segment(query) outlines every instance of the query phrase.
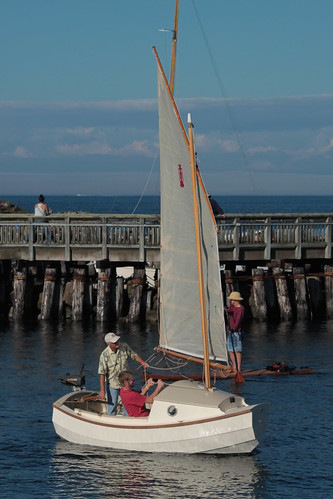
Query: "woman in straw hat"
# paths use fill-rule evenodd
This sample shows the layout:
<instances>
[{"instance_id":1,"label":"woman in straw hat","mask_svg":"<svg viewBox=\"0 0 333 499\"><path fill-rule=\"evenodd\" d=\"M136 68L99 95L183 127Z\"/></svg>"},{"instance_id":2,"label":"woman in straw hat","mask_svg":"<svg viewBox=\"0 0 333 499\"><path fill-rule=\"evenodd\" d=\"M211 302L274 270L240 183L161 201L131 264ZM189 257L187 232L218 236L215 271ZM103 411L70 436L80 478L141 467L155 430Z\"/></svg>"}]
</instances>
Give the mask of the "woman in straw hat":
<instances>
[{"instance_id":1,"label":"woman in straw hat","mask_svg":"<svg viewBox=\"0 0 333 499\"><path fill-rule=\"evenodd\" d=\"M242 324L244 316L244 308L240 301L244 300L238 291L232 291L228 298L230 303L229 307L225 309L229 317L229 324L227 342L227 348L228 352L232 365L233 371L236 373L241 371L242 351L242 331L243 329Z\"/></svg>"}]
</instances>

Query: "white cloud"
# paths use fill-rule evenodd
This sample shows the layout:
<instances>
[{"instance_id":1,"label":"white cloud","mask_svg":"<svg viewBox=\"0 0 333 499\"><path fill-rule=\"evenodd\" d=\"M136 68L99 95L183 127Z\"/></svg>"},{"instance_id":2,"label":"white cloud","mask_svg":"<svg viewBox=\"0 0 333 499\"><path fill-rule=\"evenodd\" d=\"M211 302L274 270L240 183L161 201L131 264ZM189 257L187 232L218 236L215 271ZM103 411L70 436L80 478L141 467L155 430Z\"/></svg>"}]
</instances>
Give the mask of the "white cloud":
<instances>
[{"instance_id":1,"label":"white cloud","mask_svg":"<svg viewBox=\"0 0 333 499\"><path fill-rule=\"evenodd\" d=\"M264 154L270 152L276 151L277 149L276 147L270 146L257 146L253 147L251 147L247 150L251 154Z\"/></svg>"},{"instance_id":2,"label":"white cloud","mask_svg":"<svg viewBox=\"0 0 333 499\"><path fill-rule=\"evenodd\" d=\"M93 127L87 128L81 127L78 127L74 128L70 128L66 130L66 133L70 135L81 136L85 136L83 137L89 136L94 132L94 128Z\"/></svg>"},{"instance_id":3,"label":"white cloud","mask_svg":"<svg viewBox=\"0 0 333 499\"><path fill-rule=\"evenodd\" d=\"M30 158L35 157L31 152L27 151L27 149L26 148L18 145L12 153L3 153L3 155L8 156L10 156L16 158Z\"/></svg>"},{"instance_id":4,"label":"white cloud","mask_svg":"<svg viewBox=\"0 0 333 499\"><path fill-rule=\"evenodd\" d=\"M229 153L233 153L238 152L240 148L238 143L234 140L218 140L218 143L223 151Z\"/></svg>"},{"instance_id":5,"label":"white cloud","mask_svg":"<svg viewBox=\"0 0 333 499\"><path fill-rule=\"evenodd\" d=\"M126 145L120 148L113 148L107 144L94 142L95 143L71 144L60 144L55 147L56 151L64 155L71 156L105 155L116 156L136 155L137 154L149 157L153 157L153 151L149 149L147 140L143 141L134 140L131 144Z\"/></svg>"},{"instance_id":6,"label":"white cloud","mask_svg":"<svg viewBox=\"0 0 333 499\"><path fill-rule=\"evenodd\" d=\"M55 149L60 153L69 156L77 156L98 155L110 155L115 153L112 148L106 144L91 143L89 144L65 144L57 145Z\"/></svg>"}]
</instances>

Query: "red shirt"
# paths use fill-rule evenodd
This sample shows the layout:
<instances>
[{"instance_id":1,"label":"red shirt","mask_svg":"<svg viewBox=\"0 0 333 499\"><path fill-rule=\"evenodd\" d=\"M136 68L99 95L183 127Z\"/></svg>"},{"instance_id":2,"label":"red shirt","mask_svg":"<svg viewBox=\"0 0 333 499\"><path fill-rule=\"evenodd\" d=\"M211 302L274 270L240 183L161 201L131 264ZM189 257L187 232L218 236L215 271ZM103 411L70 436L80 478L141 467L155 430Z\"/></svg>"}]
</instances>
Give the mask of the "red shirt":
<instances>
[{"instance_id":1,"label":"red shirt","mask_svg":"<svg viewBox=\"0 0 333 499\"><path fill-rule=\"evenodd\" d=\"M241 304L238 308L233 305L229 305L231 306L227 308L227 312L229 315L229 329L237 332L242 331L242 323L244 316L244 308Z\"/></svg>"},{"instance_id":2,"label":"red shirt","mask_svg":"<svg viewBox=\"0 0 333 499\"><path fill-rule=\"evenodd\" d=\"M149 411L145 408L145 404L147 397L134 390L126 390L121 388L120 392L120 396L123 404L129 416L138 417L145 417L149 415Z\"/></svg>"}]
</instances>

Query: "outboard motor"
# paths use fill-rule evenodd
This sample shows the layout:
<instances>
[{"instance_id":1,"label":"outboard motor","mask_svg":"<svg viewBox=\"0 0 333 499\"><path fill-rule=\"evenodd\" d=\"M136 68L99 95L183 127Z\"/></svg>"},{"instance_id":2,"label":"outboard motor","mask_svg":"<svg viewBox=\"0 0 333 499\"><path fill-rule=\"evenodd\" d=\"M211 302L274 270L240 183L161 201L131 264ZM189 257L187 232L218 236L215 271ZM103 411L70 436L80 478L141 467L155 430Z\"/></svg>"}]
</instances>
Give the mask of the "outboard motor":
<instances>
[{"instance_id":1,"label":"outboard motor","mask_svg":"<svg viewBox=\"0 0 333 499\"><path fill-rule=\"evenodd\" d=\"M74 390L77 389L83 389L83 388L85 384L85 377L83 374L84 364L82 364L81 370L79 375L75 376L70 375L70 373L67 373L66 376L62 377L61 379L61 383L66 384L64 385L71 386Z\"/></svg>"}]
</instances>

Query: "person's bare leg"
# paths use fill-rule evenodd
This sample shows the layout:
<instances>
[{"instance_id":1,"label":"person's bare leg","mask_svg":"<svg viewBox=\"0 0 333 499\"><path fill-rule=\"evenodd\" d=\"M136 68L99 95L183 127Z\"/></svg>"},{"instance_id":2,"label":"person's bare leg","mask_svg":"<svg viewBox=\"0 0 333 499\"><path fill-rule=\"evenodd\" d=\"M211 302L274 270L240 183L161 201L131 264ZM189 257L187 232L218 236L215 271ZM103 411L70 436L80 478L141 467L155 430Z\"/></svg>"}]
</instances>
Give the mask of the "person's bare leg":
<instances>
[{"instance_id":1,"label":"person's bare leg","mask_svg":"<svg viewBox=\"0 0 333 499\"><path fill-rule=\"evenodd\" d=\"M238 371L241 372L241 367L242 357L242 353L240 352L236 352L236 356L237 362Z\"/></svg>"},{"instance_id":2,"label":"person's bare leg","mask_svg":"<svg viewBox=\"0 0 333 499\"><path fill-rule=\"evenodd\" d=\"M234 373L236 372L236 361L235 356L233 352L228 352L230 357L231 362L231 366Z\"/></svg>"}]
</instances>

